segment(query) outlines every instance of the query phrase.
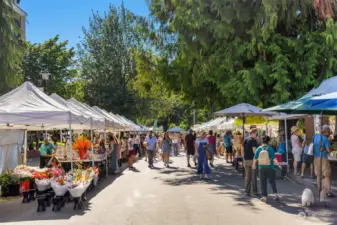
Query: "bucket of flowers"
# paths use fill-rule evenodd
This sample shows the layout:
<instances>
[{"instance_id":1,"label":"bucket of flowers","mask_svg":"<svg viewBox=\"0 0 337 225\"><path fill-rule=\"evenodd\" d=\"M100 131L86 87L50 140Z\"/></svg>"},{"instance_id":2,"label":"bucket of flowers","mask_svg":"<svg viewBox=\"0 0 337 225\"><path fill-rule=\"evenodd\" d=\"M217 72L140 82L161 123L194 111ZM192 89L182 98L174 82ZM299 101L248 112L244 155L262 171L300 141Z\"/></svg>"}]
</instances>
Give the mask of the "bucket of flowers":
<instances>
[{"instance_id":1,"label":"bucket of flowers","mask_svg":"<svg viewBox=\"0 0 337 225\"><path fill-rule=\"evenodd\" d=\"M51 186L53 190L54 191L56 196L64 196L67 191L68 191L68 188L70 184L63 179L65 178L61 176L57 178L58 179L53 180Z\"/></svg>"},{"instance_id":2,"label":"bucket of flowers","mask_svg":"<svg viewBox=\"0 0 337 225\"><path fill-rule=\"evenodd\" d=\"M30 181L33 179L32 174L31 172L25 169L15 169L13 172L13 176L17 178L20 182L20 191L21 193L26 192L30 190Z\"/></svg>"},{"instance_id":3,"label":"bucket of flowers","mask_svg":"<svg viewBox=\"0 0 337 225\"><path fill-rule=\"evenodd\" d=\"M39 191L44 191L50 188L51 185L50 178L49 174L46 172L35 172L34 171L33 176L35 179L36 186Z\"/></svg>"},{"instance_id":4,"label":"bucket of flowers","mask_svg":"<svg viewBox=\"0 0 337 225\"><path fill-rule=\"evenodd\" d=\"M88 140L83 136L82 136L75 140L75 141L73 145L73 149L78 151L81 160L88 158L87 157L87 153L88 151L91 147L91 142Z\"/></svg>"}]
</instances>

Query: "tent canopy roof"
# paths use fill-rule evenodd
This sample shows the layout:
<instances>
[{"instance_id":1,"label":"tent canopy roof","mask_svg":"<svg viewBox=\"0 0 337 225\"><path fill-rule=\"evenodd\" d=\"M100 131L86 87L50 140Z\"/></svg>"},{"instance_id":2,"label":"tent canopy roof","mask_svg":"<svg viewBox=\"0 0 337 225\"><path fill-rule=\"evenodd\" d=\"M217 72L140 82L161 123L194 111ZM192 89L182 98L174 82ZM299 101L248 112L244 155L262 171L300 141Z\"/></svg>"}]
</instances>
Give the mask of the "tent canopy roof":
<instances>
[{"instance_id":1,"label":"tent canopy roof","mask_svg":"<svg viewBox=\"0 0 337 225\"><path fill-rule=\"evenodd\" d=\"M214 113L214 115L219 116L235 116L239 117L252 116L267 116L275 114L276 113L264 111L260 108L246 103L242 103L237 105L236 105L219 111Z\"/></svg>"},{"instance_id":2,"label":"tent canopy roof","mask_svg":"<svg viewBox=\"0 0 337 225\"><path fill-rule=\"evenodd\" d=\"M55 124L67 124L71 121L81 123L83 119L83 117L75 112L71 112L68 108L61 104L56 101L44 93L36 87L30 82L27 81L17 88L4 95L0 97L0 124L30 125Z\"/></svg>"}]
</instances>

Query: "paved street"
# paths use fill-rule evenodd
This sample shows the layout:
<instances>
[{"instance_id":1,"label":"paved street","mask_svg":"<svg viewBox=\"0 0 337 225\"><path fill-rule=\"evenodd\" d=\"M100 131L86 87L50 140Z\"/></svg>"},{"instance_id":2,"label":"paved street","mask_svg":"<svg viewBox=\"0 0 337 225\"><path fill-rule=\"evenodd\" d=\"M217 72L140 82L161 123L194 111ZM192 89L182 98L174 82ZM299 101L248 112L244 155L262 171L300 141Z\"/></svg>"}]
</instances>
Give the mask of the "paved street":
<instances>
[{"instance_id":1,"label":"paved street","mask_svg":"<svg viewBox=\"0 0 337 225\"><path fill-rule=\"evenodd\" d=\"M173 157L172 168L167 169L163 167L161 162L156 164L157 168L153 170L148 169L145 161L141 160L134 165L139 171L132 171L126 170L118 177L111 176L101 181L97 189L88 195L89 201L85 203L86 209L82 212L72 210L72 203L68 203L59 213L53 213L49 207L45 213L36 213L36 203L20 204L19 199L9 203L0 203L0 223L5 224L45 225L52 224L83 224L150 225L166 225L177 224L181 225L256 224L296 224L335 224L336 209L334 205L328 210L316 207L308 211L309 217L300 220L298 214L304 210L300 206L300 195L304 187L287 180L277 180L277 186L281 195L281 203L276 203L272 199L268 205L255 198L248 198L242 195L243 189L243 178L228 165L223 165L224 159L217 159L215 164L216 168L210 181L201 181L195 174L195 168L187 169L185 156Z\"/></svg>"}]
</instances>

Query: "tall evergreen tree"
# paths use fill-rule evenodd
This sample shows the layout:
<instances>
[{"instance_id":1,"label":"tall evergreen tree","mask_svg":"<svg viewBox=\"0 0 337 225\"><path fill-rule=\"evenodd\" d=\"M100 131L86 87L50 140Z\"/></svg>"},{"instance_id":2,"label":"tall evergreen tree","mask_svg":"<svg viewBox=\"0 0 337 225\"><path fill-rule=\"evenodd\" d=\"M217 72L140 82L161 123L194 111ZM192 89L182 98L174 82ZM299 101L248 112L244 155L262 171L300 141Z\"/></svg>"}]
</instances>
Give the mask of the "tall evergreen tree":
<instances>
[{"instance_id":1,"label":"tall evergreen tree","mask_svg":"<svg viewBox=\"0 0 337 225\"><path fill-rule=\"evenodd\" d=\"M20 40L19 35L21 31L15 23L16 13L13 8L13 4L12 1L6 0L0 0L0 95L8 91L12 88L19 84L22 80L22 74L19 69L21 59L22 49L20 45Z\"/></svg>"},{"instance_id":2,"label":"tall evergreen tree","mask_svg":"<svg viewBox=\"0 0 337 225\"><path fill-rule=\"evenodd\" d=\"M81 76L88 81L85 90L85 100L92 105L97 105L121 114L134 116L133 112L136 103L134 91L132 90L131 83L136 74L136 69L134 56L134 52L138 49L143 48L144 44L144 40L142 37L142 32L145 22L143 18L136 16L125 8L123 3L119 9L110 4L109 10L102 16L96 11L89 20L89 29L83 28L84 37L79 47L79 62L81 66Z\"/></svg>"}]
</instances>

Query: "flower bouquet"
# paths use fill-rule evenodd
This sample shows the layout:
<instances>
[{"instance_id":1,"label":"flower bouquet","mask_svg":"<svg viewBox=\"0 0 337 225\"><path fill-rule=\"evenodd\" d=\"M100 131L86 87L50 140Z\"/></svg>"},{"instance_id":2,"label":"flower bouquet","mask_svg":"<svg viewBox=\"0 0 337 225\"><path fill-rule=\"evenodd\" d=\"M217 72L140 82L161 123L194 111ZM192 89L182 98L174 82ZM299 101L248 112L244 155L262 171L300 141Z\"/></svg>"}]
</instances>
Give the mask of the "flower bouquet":
<instances>
[{"instance_id":1,"label":"flower bouquet","mask_svg":"<svg viewBox=\"0 0 337 225\"><path fill-rule=\"evenodd\" d=\"M57 180L52 181L51 186L53 190L54 191L56 196L62 196L67 192L70 185L70 183L65 182L65 180L64 179L60 177L61 178L55 179Z\"/></svg>"},{"instance_id":2,"label":"flower bouquet","mask_svg":"<svg viewBox=\"0 0 337 225\"><path fill-rule=\"evenodd\" d=\"M49 172L52 177L56 177L56 178L62 175L63 173L62 169L58 168L51 168L50 167Z\"/></svg>"},{"instance_id":3,"label":"flower bouquet","mask_svg":"<svg viewBox=\"0 0 337 225\"><path fill-rule=\"evenodd\" d=\"M50 188L51 186L51 181L48 179L40 179L42 180L36 179L35 181L37 189L40 191L44 191Z\"/></svg>"},{"instance_id":4,"label":"flower bouquet","mask_svg":"<svg viewBox=\"0 0 337 225\"><path fill-rule=\"evenodd\" d=\"M77 150L79 154L81 160L82 160L87 158L87 153L91 146L91 142L86 139L85 137L81 136L75 141L73 145L73 149Z\"/></svg>"},{"instance_id":5,"label":"flower bouquet","mask_svg":"<svg viewBox=\"0 0 337 225\"><path fill-rule=\"evenodd\" d=\"M49 177L47 173L45 172L33 172L32 176L33 176L34 179L42 180L45 179L49 179Z\"/></svg>"}]
</instances>

